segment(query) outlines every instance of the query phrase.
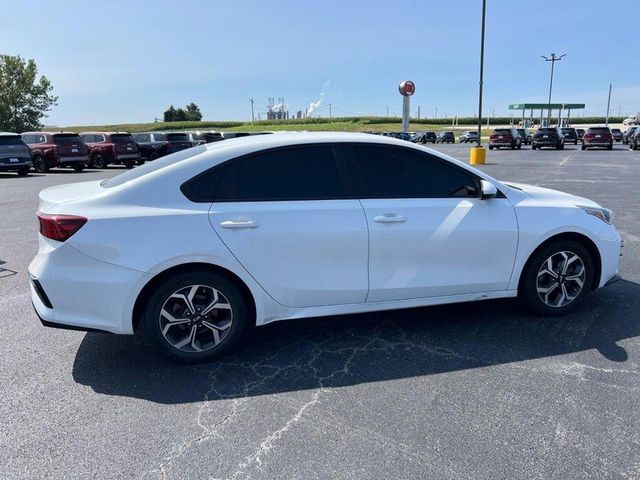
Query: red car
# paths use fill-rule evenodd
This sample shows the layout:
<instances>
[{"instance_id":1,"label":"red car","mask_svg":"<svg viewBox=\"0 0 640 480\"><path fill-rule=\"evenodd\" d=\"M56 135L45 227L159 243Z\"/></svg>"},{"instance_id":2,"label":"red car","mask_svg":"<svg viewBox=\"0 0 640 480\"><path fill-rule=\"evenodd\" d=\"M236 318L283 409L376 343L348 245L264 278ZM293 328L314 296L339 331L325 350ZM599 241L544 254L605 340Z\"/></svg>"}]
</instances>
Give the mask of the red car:
<instances>
[{"instance_id":1,"label":"red car","mask_svg":"<svg viewBox=\"0 0 640 480\"><path fill-rule=\"evenodd\" d=\"M21 134L23 140L29 148L33 163L34 170L40 173L47 172L50 168L57 167L71 167L77 172L81 172L89 158L88 155L89 152L87 147L82 141L78 134L69 132L26 132Z\"/></svg>"},{"instance_id":2,"label":"red car","mask_svg":"<svg viewBox=\"0 0 640 480\"><path fill-rule=\"evenodd\" d=\"M609 150L613 150L613 138L609 127L594 127L588 128L582 139L582 150L593 147L605 147Z\"/></svg>"},{"instance_id":3,"label":"red car","mask_svg":"<svg viewBox=\"0 0 640 480\"><path fill-rule=\"evenodd\" d=\"M516 128L496 128L491 134L489 138L489 149L507 147L505 148L517 149L521 149L522 139Z\"/></svg>"},{"instance_id":4,"label":"red car","mask_svg":"<svg viewBox=\"0 0 640 480\"><path fill-rule=\"evenodd\" d=\"M138 146L131 134L124 132L83 132L79 134L83 142L89 147L89 157L88 166L91 168L105 168L110 164L121 164L131 169L135 163L141 164L141 159Z\"/></svg>"}]
</instances>

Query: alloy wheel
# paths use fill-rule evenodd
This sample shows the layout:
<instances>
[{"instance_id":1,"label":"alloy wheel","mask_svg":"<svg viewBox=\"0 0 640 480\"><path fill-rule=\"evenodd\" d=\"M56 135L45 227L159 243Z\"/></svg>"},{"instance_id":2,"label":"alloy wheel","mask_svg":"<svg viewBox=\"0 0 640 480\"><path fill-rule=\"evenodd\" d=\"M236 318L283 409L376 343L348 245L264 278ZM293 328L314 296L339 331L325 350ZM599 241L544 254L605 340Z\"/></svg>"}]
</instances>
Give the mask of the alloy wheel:
<instances>
[{"instance_id":1,"label":"alloy wheel","mask_svg":"<svg viewBox=\"0 0 640 480\"><path fill-rule=\"evenodd\" d=\"M230 302L219 290L207 285L190 285L179 289L169 296L162 306L158 320L161 333L168 344L177 349L184 352L203 352L214 348L224 341L228 334L233 321L233 311Z\"/></svg>"},{"instance_id":2,"label":"alloy wheel","mask_svg":"<svg viewBox=\"0 0 640 480\"><path fill-rule=\"evenodd\" d=\"M575 253L568 251L561 251L555 253L549 257L542 264L537 275L537 290L539 298L548 306L554 308L564 307L574 301L580 294L584 286L586 274L585 266L582 259Z\"/></svg>"}]
</instances>

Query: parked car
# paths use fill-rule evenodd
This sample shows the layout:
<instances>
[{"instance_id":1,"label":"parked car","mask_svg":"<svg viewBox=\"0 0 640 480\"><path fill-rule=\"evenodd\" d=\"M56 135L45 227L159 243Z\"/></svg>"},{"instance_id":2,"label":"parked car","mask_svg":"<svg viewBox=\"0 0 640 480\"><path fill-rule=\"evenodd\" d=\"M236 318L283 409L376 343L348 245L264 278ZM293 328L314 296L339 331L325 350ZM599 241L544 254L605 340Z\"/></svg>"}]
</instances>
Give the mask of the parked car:
<instances>
[{"instance_id":1,"label":"parked car","mask_svg":"<svg viewBox=\"0 0 640 480\"><path fill-rule=\"evenodd\" d=\"M578 134L575 128L567 127L562 127L561 130L562 133L565 141L565 145L567 143L572 143L575 145L579 144L578 143L579 137L578 139Z\"/></svg>"},{"instance_id":2,"label":"parked car","mask_svg":"<svg viewBox=\"0 0 640 480\"><path fill-rule=\"evenodd\" d=\"M71 167L77 172L83 171L89 159L88 152L88 148L82 141L78 134L70 132L26 132L21 134L23 140L28 146L31 153L34 170L40 173L47 172L50 168L59 167Z\"/></svg>"},{"instance_id":3,"label":"parked car","mask_svg":"<svg viewBox=\"0 0 640 480\"><path fill-rule=\"evenodd\" d=\"M518 296L530 310L546 316L566 314L576 309L591 291L617 280L622 240L611 222L611 211L587 199L541 187L500 182L481 171L411 143L365 134L331 133L300 133L246 138L220 149L198 146L106 180L51 187L40 192L40 236L46 239L28 269L33 305L44 326L105 331L120 334L142 333L148 342L165 354L183 361L207 361L232 347L249 327L294 318L344 314ZM399 280L398 272L412 272Z\"/></svg>"},{"instance_id":4,"label":"parked car","mask_svg":"<svg viewBox=\"0 0 640 480\"><path fill-rule=\"evenodd\" d=\"M609 127L589 127L582 139L582 150L586 150L587 148L598 147L604 147L611 151L613 147L613 139Z\"/></svg>"},{"instance_id":5,"label":"parked car","mask_svg":"<svg viewBox=\"0 0 640 480\"><path fill-rule=\"evenodd\" d=\"M622 140L623 135L621 130L618 128L614 128L610 130L614 141L617 142L621 142Z\"/></svg>"},{"instance_id":6,"label":"parked car","mask_svg":"<svg viewBox=\"0 0 640 480\"><path fill-rule=\"evenodd\" d=\"M469 130L471 131L466 131L462 134L460 135L459 140L460 143L477 143L478 139L478 132L474 130Z\"/></svg>"},{"instance_id":7,"label":"parked car","mask_svg":"<svg viewBox=\"0 0 640 480\"><path fill-rule=\"evenodd\" d=\"M528 128L518 128L517 131L519 134L522 140L522 144L526 145L530 145L532 141L533 134L531 132Z\"/></svg>"},{"instance_id":8,"label":"parked car","mask_svg":"<svg viewBox=\"0 0 640 480\"><path fill-rule=\"evenodd\" d=\"M639 126L631 126L624 132L622 140L623 145L624 144L628 144L630 140L630 138L634 135L636 130Z\"/></svg>"},{"instance_id":9,"label":"parked car","mask_svg":"<svg viewBox=\"0 0 640 480\"><path fill-rule=\"evenodd\" d=\"M532 145L532 149L534 150L538 148L549 147L560 149L564 149L564 136L559 127L540 127L533 136Z\"/></svg>"},{"instance_id":10,"label":"parked car","mask_svg":"<svg viewBox=\"0 0 640 480\"><path fill-rule=\"evenodd\" d=\"M421 132L417 134L415 140L414 138L414 143L418 143L423 144L430 143L435 144L437 140L437 137L435 133L436 132L432 132L428 131L426 132Z\"/></svg>"},{"instance_id":11,"label":"parked car","mask_svg":"<svg viewBox=\"0 0 640 480\"><path fill-rule=\"evenodd\" d=\"M121 164L131 169L135 163L142 164L138 146L131 134L124 132L83 132L79 134L82 141L89 147L89 160L87 164L88 168L106 168L111 164Z\"/></svg>"},{"instance_id":12,"label":"parked car","mask_svg":"<svg viewBox=\"0 0 640 480\"><path fill-rule=\"evenodd\" d=\"M32 160L29 148L19 134L8 132L0 132L0 172L11 172L15 171L20 176L27 176L32 166Z\"/></svg>"},{"instance_id":13,"label":"parked car","mask_svg":"<svg viewBox=\"0 0 640 480\"><path fill-rule=\"evenodd\" d=\"M197 131L195 132L183 132L187 134L189 142L191 143L191 146L196 146L201 144L210 143L223 140L224 138L220 132L201 132Z\"/></svg>"},{"instance_id":14,"label":"parked car","mask_svg":"<svg viewBox=\"0 0 640 480\"><path fill-rule=\"evenodd\" d=\"M639 147L640 149L640 135L638 135L638 131L636 131L636 133L632 135L629 141L629 148L632 150L638 150Z\"/></svg>"},{"instance_id":15,"label":"parked car","mask_svg":"<svg viewBox=\"0 0 640 480\"><path fill-rule=\"evenodd\" d=\"M577 128L576 131L578 136L578 140L581 141L585 132L585 129L579 128Z\"/></svg>"},{"instance_id":16,"label":"parked car","mask_svg":"<svg viewBox=\"0 0 640 480\"><path fill-rule=\"evenodd\" d=\"M164 132L146 132L133 134L134 139L138 144L140 154L143 160L148 160L152 161L169 154L191 147L192 146L186 133Z\"/></svg>"},{"instance_id":17,"label":"parked car","mask_svg":"<svg viewBox=\"0 0 640 480\"><path fill-rule=\"evenodd\" d=\"M498 148L502 148L521 149L522 144L522 140L516 128L498 128L493 130L489 138L489 149Z\"/></svg>"},{"instance_id":18,"label":"parked car","mask_svg":"<svg viewBox=\"0 0 640 480\"><path fill-rule=\"evenodd\" d=\"M436 139L436 143L455 143L455 137L453 132L451 131L443 131L438 134Z\"/></svg>"}]
</instances>

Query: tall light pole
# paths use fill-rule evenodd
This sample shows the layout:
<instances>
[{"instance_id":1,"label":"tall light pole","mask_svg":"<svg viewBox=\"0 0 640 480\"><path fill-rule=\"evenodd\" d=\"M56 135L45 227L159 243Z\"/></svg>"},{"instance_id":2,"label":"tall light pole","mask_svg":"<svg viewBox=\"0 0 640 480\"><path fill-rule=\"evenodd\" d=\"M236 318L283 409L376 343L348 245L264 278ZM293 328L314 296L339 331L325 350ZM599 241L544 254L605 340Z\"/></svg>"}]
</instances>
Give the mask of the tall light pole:
<instances>
[{"instance_id":1,"label":"tall light pole","mask_svg":"<svg viewBox=\"0 0 640 480\"><path fill-rule=\"evenodd\" d=\"M251 110L252 118L252 122L255 122L254 109L254 99L252 98L250 98Z\"/></svg>"},{"instance_id":2,"label":"tall light pole","mask_svg":"<svg viewBox=\"0 0 640 480\"><path fill-rule=\"evenodd\" d=\"M607 105L606 122L606 126L610 125L608 124L609 120L610 106L612 88L612 84L609 85L608 101Z\"/></svg>"},{"instance_id":3,"label":"tall light pole","mask_svg":"<svg viewBox=\"0 0 640 480\"><path fill-rule=\"evenodd\" d=\"M483 78L484 56L485 33L486 13L486 0L483 0L482 5L482 14L481 37L480 62L479 89L478 118L478 132L477 147L480 148L481 146L482 112L483 88Z\"/></svg>"},{"instance_id":4,"label":"tall light pole","mask_svg":"<svg viewBox=\"0 0 640 480\"><path fill-rule=\"evenodd\" d=\"M540 57L546 60L544 61L551 62L551 71L550 82L548 102L548 117L547 119L549 125L551 121L551 101L554 70L554 65L556 61L560 61L560 60L567 55L565 54L560 55L559 57L552 53L550 58L542 55Z\"/></svg>"}]
</instances>

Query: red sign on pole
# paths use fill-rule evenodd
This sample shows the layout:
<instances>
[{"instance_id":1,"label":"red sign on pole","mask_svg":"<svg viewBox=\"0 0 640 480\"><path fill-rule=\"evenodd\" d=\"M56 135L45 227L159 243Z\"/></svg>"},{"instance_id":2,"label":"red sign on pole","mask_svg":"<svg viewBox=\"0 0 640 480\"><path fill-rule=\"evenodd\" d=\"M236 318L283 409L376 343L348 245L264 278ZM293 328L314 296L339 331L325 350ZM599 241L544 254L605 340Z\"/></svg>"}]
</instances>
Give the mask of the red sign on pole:
<instances>
[{"instance_id":1,"label":"red sign on pole","mask_svg":"<svg viewBox=\"0 0 640 480\"><path fill-rule=\"evenodd\" d=\"M415 85L412 81L408 80L406 81L402 81L399 85L399 91L401 95L406 96L410 96L414 94L415 92Z\"/></svg>"}]
</instances>

